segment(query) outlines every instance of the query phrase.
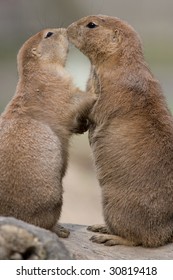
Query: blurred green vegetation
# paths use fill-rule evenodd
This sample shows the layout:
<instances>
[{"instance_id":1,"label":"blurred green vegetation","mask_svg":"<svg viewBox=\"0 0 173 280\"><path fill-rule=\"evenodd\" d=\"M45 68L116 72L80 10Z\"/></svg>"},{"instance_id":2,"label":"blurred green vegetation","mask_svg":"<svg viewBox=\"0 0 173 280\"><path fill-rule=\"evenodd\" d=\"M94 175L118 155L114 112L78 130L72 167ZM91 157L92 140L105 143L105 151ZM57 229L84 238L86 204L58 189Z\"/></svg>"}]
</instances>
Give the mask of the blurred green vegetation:
<instances>
[{"instance_id":1,"label":"blurred green vegetation","mask_svg":"<svg viewBox=\"0 0 173 280\"><path fill-rule=\"evenodd\" d=\"M168 40L163 42L161 41L156 42L155 40L151 41L151 40L149 41L145 41L144 46L144 52L146 60L151 64L160 67L173 67L173 42L171 45Z\"/></svg>"}]
</instances>

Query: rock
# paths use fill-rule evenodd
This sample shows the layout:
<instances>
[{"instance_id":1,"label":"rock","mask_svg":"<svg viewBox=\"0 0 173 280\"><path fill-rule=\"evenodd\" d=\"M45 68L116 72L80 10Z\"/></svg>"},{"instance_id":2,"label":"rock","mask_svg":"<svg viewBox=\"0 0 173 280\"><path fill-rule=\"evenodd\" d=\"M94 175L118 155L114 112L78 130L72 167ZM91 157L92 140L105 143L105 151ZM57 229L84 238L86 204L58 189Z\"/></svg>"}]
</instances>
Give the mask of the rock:
<instances>
[{"instance_id":1,"label":"rock","mask_svg":"<svg viewBox=\"0 0 173 280\"><path fill-rule=\"evenodd\" d=\"M55 260L67 260L71 259L70 254L56 234L55 234L50 231L29 224L17 219L9 217L0 217L0 260L15 259L35 259L42 260L40 259Z\"/></svg>"},{"instance_id":2,"label":"rock","mask_svg":"<svg viewBox=\"0 0 173 280\"><path fill-rule=\"evenodd\" d=\"M103 260L103 259L110 260L138 260L136 259L142 260L146 259L148 260L152 259L159 260L159 259L164 260L173 260L173 243L168 244L157 248L153 248L133 247L119 245L111 247L105 246L101 244L92 243L89 239L94 233L87 231L87 226L68 224L65 225L65 227L70 230L70 235L68 239L61 239L70 252L74 259Z\"/></svg>"}]
</instances>

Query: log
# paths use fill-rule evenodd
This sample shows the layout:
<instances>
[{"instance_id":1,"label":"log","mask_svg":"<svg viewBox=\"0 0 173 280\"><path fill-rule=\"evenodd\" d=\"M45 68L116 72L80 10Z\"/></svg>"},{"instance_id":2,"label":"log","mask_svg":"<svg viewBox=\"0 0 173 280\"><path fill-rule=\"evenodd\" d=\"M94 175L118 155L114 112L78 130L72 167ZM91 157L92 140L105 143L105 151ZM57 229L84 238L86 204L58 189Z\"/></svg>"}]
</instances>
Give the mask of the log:
<instances>
[{"instance_id":1,"label":"log","mask_svg":"<svg viewBox=\"0 0 173 280\"><path fill-rule=\"evenodd\" d=\"M143 260L153 260L151 259L160 260L158 259L166 260L173 260L173 243L172 243L156 248L131 247L118 245L116 246L110 247L99 244L93 243L89 240L93 233L88 231L86 226L73 224L61 224L70 230L70 236L65 239L59 238L53 233L49 231L10 217L0 217L0 260L15 259L32 259L65 260L69 260L73 259L80 260Z\"/></svg>"},{"instance_id":2,"label":"log","mask_svg":"<svg viewBox=\"0 0 173 280\"><path fill-rule=\"evenodd\" d=\"M94 233L87 231L87 226L70 224L64 224L64 226L70 230L70 235L68 239L62 239L63 243L70 252L72 257L75 259L102 260L135 260L140 259L138 260L143 260L147 259L148 260L152 259L157 260L161 259L168 260L173 260L173 243L168 244L157 248L153 248L133 247L119 245L111 247L106 246L102 244L97 244L90 241L89 239Z\"/></svg>"}]
</instances>

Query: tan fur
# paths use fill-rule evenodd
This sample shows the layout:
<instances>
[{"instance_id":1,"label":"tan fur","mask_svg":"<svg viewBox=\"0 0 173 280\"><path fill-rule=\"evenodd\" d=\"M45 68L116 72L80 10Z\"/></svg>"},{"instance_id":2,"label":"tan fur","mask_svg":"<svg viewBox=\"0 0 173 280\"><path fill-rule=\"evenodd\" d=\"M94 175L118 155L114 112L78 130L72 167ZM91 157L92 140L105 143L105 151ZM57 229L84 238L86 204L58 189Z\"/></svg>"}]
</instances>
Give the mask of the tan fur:
<instances>
[{"instance_id":1,"label":"tan fur","mask_svg":"<svg viewBox=\"0 0 173 280\"><path fill-rule=\"evenodd\" d=\"M92 67L88 87L88 91L95 91L98 95L98 99L92 110L90 117L92 122L89 138L94 157L96 169L102 192L104 218L110 235L93 237L94 242L102 243L106 242L109 245L123 244L130 245L140 245L148 247L156 247L168 243L173 236L173 120L159 84L149 69L144 59L141 42L135 30L125 22L117 18L105 16L88 16L70 25L67 32L70 41L90 59ZM94 231L102 232L101 226L88 228ZM89 28L88 23L96 23L95 28Z\"/></svg>"},{"instance_id":2,"label":"tan fur","mask_svg":"<svg viewBox=\"0 0 173 280\"><path fill-rule=\"evenodd\" d=\"M56 224L60 216L63 199L62 179L65 173L67 166L69 139L73 132L83 133L87 128L85 118L93 104L93 98L82 92L74 86L71 78L64 68L68 51L68 41L65 29L48 29L40 32L26 41L20 50L18 56L18 63L19 81L17 86L16 93L0 118L0 156L1 160L0 167L0 215L7 216L13 216L17 218L44 228L54 231L61 237L67 237L69 232ZM52 36L47 37L48 32L53 32Z\"/></svg>"}]
</instances>

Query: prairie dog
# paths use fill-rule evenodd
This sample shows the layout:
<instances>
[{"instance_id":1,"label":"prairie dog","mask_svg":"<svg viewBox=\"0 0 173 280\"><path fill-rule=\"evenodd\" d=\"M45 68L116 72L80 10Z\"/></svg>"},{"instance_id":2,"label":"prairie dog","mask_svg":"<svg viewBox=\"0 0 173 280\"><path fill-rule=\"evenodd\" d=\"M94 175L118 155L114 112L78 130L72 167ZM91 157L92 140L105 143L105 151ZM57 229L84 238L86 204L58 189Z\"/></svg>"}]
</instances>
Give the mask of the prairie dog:
<instances>
[{"instance_id":1,"label":"prairie dog","mask_svg":"<svg viewBox=\"0 0 173 280\"><path fill-rule=\"evenodd\" d=\"M94 158L98 178L101 188L102 194L103 212L106 226L92 226L87 229L92 231L106 233L91 237L92 242L103 243L109 246L119 244L133 246L141 245L145 247L156 247L172 241L173 233L173 119L167 105L159 83L154 77L147 65L144 58L141 41L138 35L132 27L120 19L113 17L98 15L100 16L87 16L71 24L67 30L69 40L90 59L92 69L88 83L88 91L96 91L98 98L91 112L90 117L92 124L90 128L89 138Z\"/></svg>"},{"instance_id":2,"label":"prairie dog","mask_svg":"<svg viewBox=\"0 0 173 280\"><path fill-rule=\"evenodd\" d=\"M61 211L63 200L63 196L62 179L65 174L67 166L69 140L73 132L83 133L87 128L85 118L94 102L94 98L87 95L74 86L71 78L64 68L68 51L68 42L66 29L59 29L47 29L40 32L27 40L21 48L17 56L19 79L15 95L7 106L0 118L0 156L1 160L0 167L0 215L7 216L12 216L38 226L54 231L59 237L67 237L70 232L57 224Z\"/></svg>"}]
</instances>

